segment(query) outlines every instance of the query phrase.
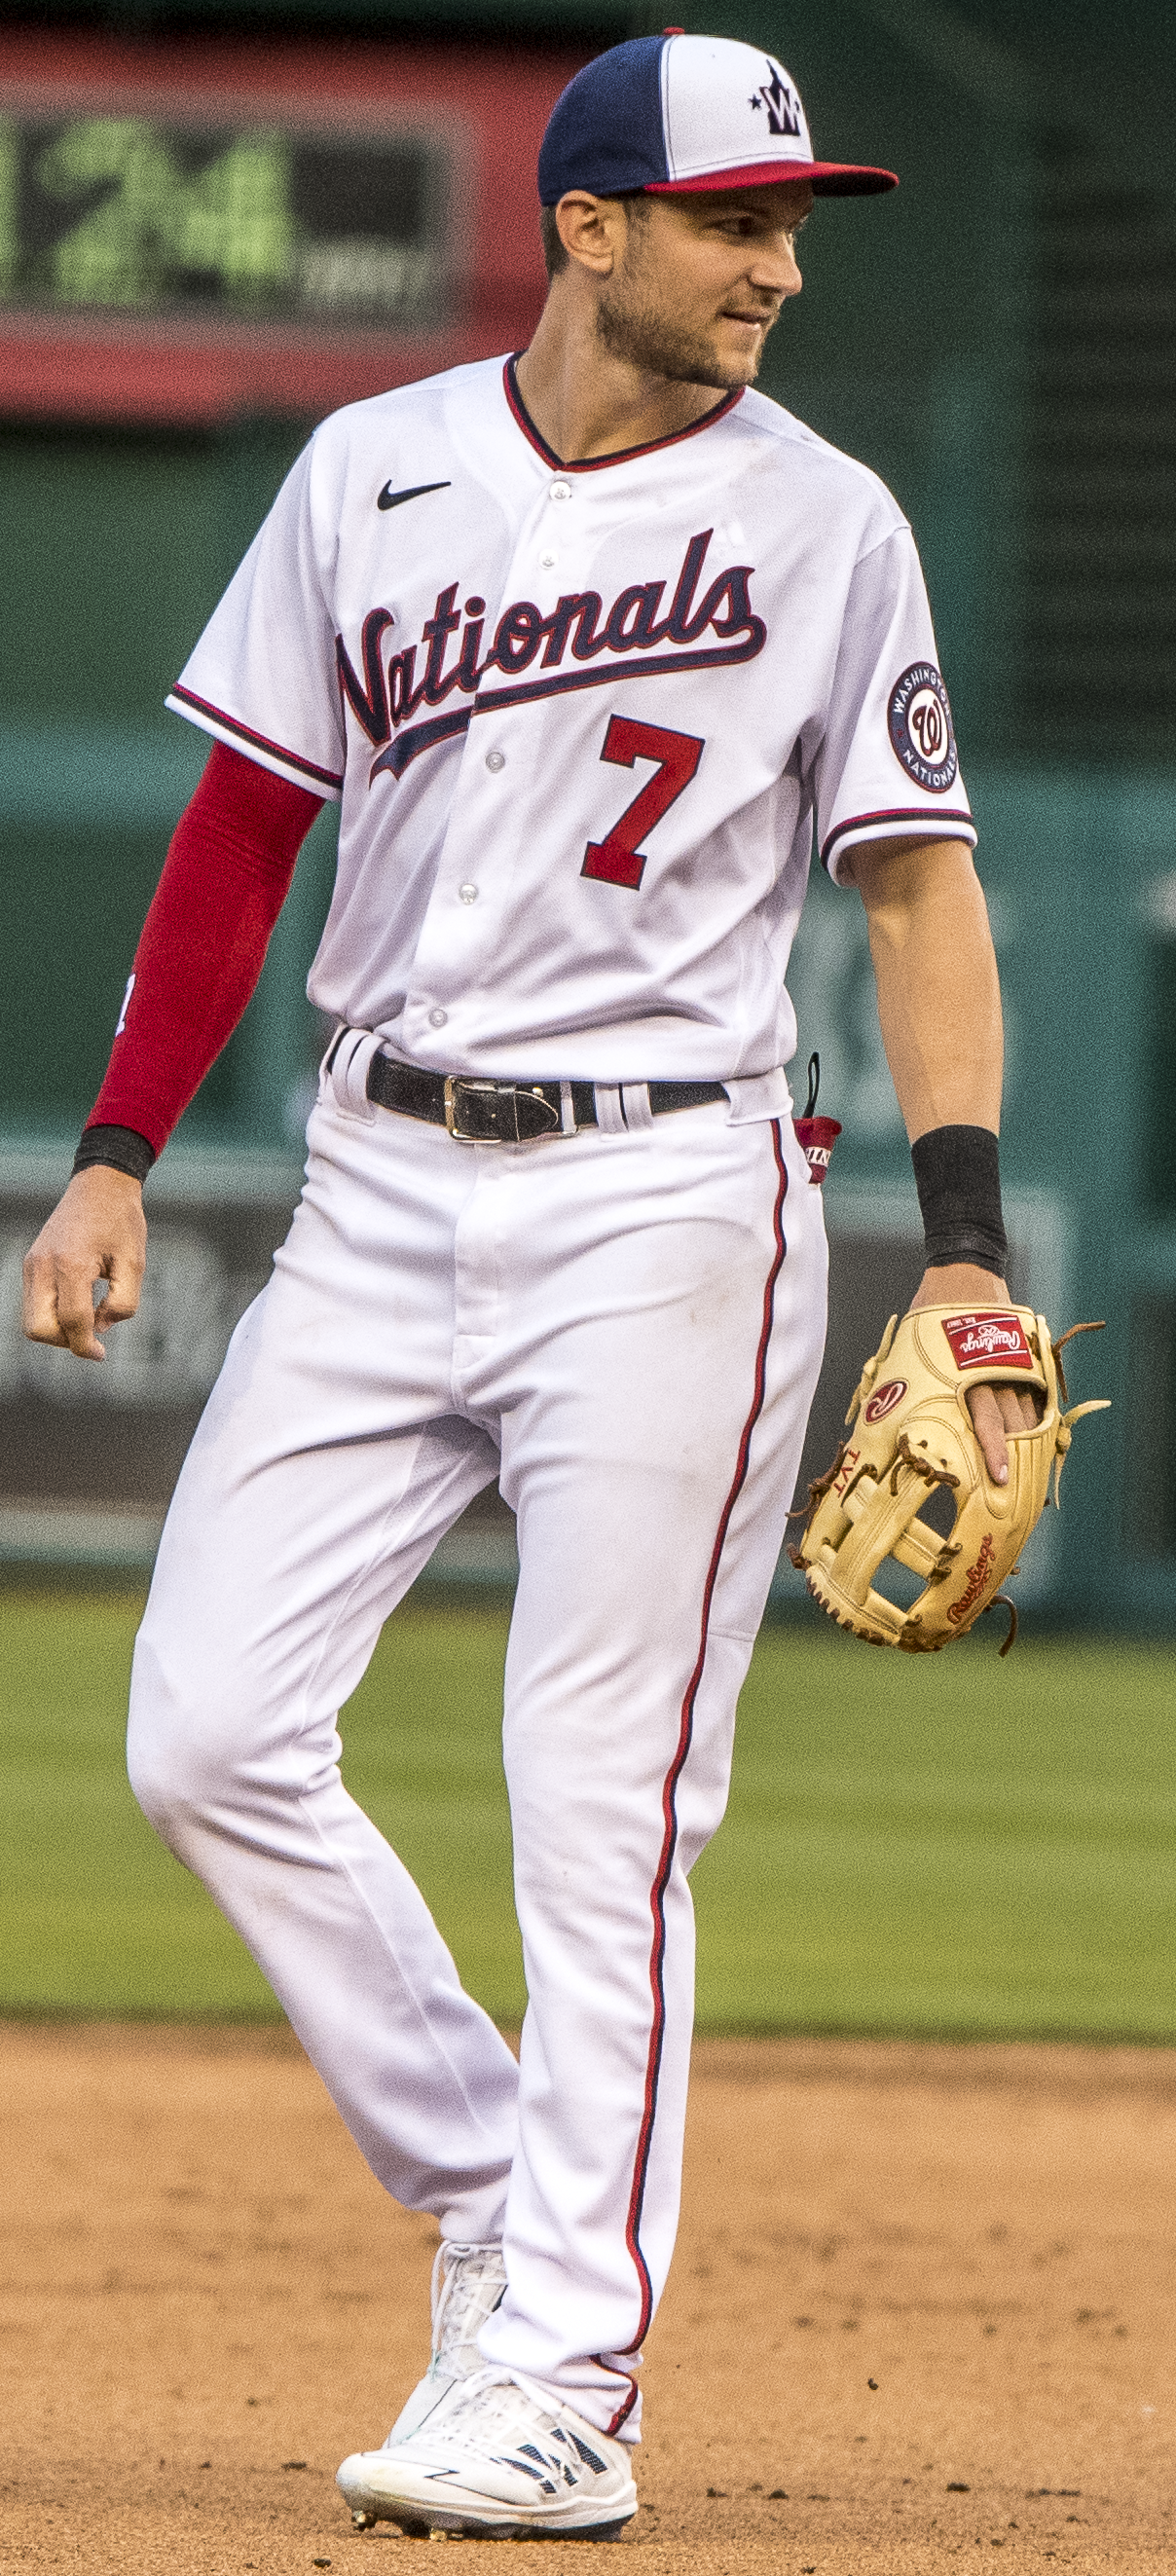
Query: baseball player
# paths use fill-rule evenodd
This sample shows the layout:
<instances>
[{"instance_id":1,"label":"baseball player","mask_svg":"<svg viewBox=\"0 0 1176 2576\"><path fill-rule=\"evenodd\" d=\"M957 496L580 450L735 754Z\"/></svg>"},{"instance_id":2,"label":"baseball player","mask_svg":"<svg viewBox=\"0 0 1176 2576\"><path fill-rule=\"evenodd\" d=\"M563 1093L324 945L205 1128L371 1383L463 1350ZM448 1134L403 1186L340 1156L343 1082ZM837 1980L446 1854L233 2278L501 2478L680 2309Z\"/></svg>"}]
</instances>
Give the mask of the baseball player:
<instances>
[{"instance_id":1,"label":"baseball player","mask_svg":"<svg viewBox=\"0 0 1176 2576\"><path fill-rule=\"evenodd\" d=\"M752 388L767 333L800 285L796 238L815 196L888 189L890 173L817 161L790 76L752 46L671 31L609 50L575 78L554 109L538 167L550 295L530 349L363 401L323 423L298 461L167 702L213 738L206 775L176 833L134 962L108 1072L64 1198L27 1261L27 1330L98 1361L101 1328L133 1312L145 1255L140 1183L248 1000L302 840L324 798L341 802L337 885L308 991L335 1023L309 1128L305 1191L268 1286L239 1324L173 1498L134 1663L129 1764L141 1805L246 1939L375 2173L398 2201L439 2219L432 2362L387 2439L338 2473L357 2520L480 2534L611 2536L634 2513L640 2355L675 2239L692 2006L691 1867L723 1815L736 1702L779 1552L824 1342L826 1256L820 1200L792 1127L786 1071L797 1033L783 979L813 850L867 905L887 1052L912 1139L929 1243L923 1299L1007 1303L996 1147L1002 1050L996 975L948 707L912 535L885 488ZM418 1890L340 1782L336 1720L387 1618L469 1499L497 1475L518 1520L520 1573L506 1666L504 1744L529 2003L518 2060L467 1994ZM983 1388L974 1415L994 1474L1024 1398Z\"/></svg>"}]
</instances>

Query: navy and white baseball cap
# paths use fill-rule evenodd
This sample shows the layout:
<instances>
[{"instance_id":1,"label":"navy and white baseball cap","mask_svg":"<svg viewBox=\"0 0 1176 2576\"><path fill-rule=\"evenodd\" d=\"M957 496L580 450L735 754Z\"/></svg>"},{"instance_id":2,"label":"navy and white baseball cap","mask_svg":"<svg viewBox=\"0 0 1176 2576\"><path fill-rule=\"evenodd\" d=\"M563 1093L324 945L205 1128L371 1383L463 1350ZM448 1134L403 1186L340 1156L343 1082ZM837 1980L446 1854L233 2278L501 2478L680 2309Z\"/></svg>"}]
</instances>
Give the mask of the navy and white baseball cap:
<instances>
[{"instance_id":1,"label":"navy and white baseball cap","mask_svg":"<svg viewBox=\"0 0 1176 2576\"><path fill-rule=\"evenodd\" d=\"M634 39L607 50L576 75L555 104L537 162L540 203L553 207L569 189L610 197L635 191L674 193L808 180L817 194L852 195L881 192L899 184L894 174L884 169L816 160L798 91L776 59L740 41L667 30L662 36Z\"/></svg>"}]
</instances>

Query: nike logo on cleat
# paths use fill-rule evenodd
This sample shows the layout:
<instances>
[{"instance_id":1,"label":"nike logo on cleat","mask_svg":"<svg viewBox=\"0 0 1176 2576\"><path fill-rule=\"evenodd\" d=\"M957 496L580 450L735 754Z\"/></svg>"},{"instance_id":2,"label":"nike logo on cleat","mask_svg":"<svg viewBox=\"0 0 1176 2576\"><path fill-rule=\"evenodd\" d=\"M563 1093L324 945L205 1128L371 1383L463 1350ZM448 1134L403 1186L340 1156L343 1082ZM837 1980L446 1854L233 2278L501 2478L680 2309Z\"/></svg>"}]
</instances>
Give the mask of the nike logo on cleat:
<instances>
[{"instance_id":1,"label":"nike logo on cleat","mask_svg":"<svg viewBox=\"0 0 1176 2576\"><path fill-rule=\"evenodd\" d=\"M390 481L385 483L377 498L377 508L381 511L387 511L416 498L437 490L451 487L449 480L404 489L393 492Z\"/></svg>"}]
</instances>

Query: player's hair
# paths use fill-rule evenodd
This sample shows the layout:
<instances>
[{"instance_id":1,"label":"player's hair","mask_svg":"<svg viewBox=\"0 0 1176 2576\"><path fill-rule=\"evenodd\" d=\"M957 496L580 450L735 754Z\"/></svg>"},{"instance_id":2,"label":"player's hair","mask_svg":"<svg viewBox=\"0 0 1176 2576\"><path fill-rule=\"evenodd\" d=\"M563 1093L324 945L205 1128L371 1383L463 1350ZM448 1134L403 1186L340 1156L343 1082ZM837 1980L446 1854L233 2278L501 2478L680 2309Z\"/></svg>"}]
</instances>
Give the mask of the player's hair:
<instances>
[{"instance_id":1,"label":"player's hair","mask_svg":"<svg viewBox=\"0 0 1176 2576\"><path fill-rule=\"evenodd\" d=\"M562 242L557 225L557 209L553 206L540 206L540 232L546 271L549 281L566 269L569 263L568 254Z\"/></svg>"},{"instance_id":2,"label":"player's hair","mask_svg":"<svg viewBox=\"0 0 1176 2576\"><path fill-rule=\"evenodd\" d=\"M553 206L540 206L540 231L545 266L549 281L564 271L569 266L569 256L561 240L556 219L557 209ZM649 210L649 199L644 191L618 192L621 202L640 220L646 220Z\"/></svg>"}]
</instances>

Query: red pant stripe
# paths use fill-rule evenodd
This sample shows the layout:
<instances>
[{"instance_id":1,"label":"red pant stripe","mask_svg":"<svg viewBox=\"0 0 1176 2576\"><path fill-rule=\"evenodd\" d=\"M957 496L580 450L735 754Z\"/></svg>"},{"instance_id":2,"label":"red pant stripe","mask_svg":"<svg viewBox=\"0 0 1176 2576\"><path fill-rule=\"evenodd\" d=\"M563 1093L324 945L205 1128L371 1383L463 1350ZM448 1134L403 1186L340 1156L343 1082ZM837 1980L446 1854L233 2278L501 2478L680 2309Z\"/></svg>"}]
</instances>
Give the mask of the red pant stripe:
<instances>
[{"instance_id":1,"label":"red pant stripe","mask_svg":"<svg viewBox=\"0 0 1176 2576\"><path fill-rule=\"evenodd\" d=\"M653 1931L650 1970L653 2010L643 2107L625 2237L641 2286L640 2320L629 2350L637 2350L648 2329L653 2306L652 2285L640 2244L639 2235L655 2116L665 2020L664 1976L665 1900L677 1842L676 1791L690 1748L695 1704L705 1664L713 1593L731 1517L746 1478L752 1435L763 1406L775 1289L786 1251L782 1212L788 1181L779 1122L773 1121L772 1134L777 1177L773 1225L774 1251L765 1289L752 1399L741 1437L733 1479L721 1514L704 1591L698 1654L683 1701L678 1740L663 1788L664 1831L658 1869L651 1892ZM636 2385L614 2422L623 2423L635 2400Z\"/></svg>"}]
</instances>

